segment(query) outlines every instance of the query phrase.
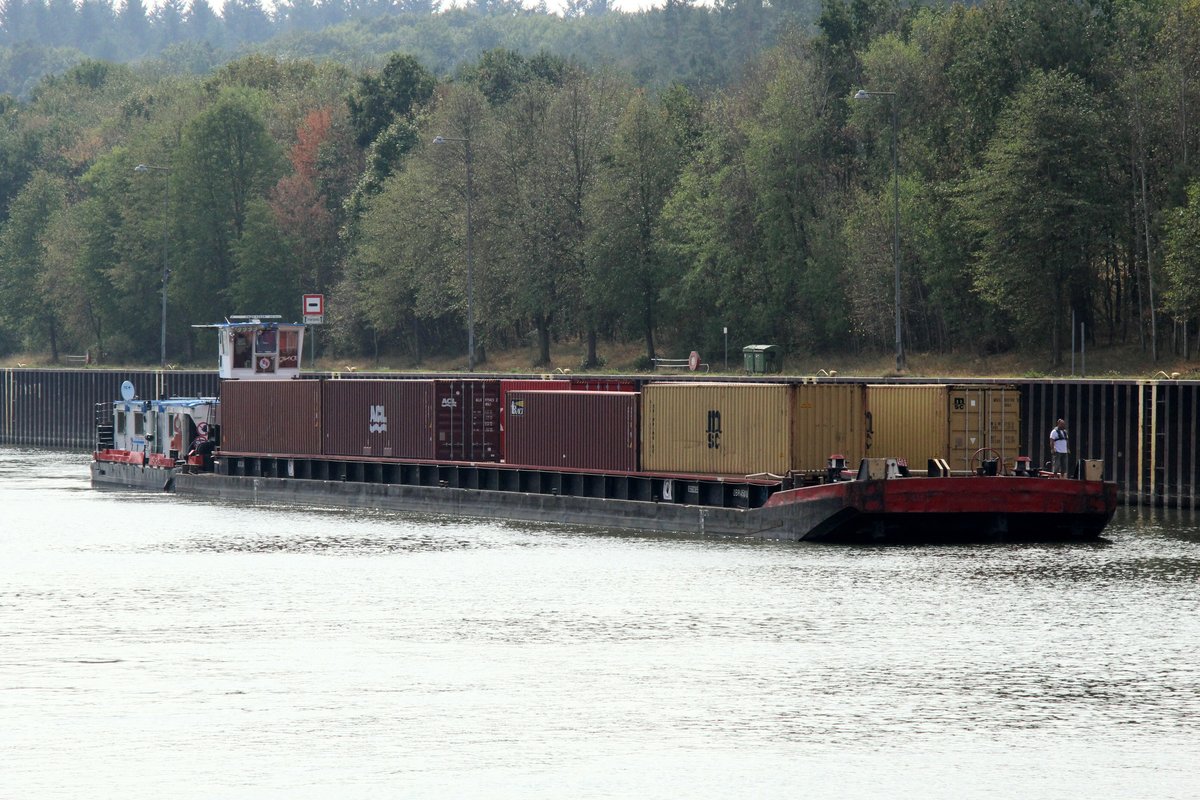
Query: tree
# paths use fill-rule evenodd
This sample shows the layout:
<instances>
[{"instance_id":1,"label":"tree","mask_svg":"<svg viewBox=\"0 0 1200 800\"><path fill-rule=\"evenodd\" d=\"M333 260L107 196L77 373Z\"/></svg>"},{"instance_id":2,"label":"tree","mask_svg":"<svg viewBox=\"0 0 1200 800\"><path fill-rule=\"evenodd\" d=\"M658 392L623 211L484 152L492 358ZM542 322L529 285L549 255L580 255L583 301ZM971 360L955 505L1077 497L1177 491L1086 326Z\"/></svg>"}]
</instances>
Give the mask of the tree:
<instances>
[{"instance_id":1,"label":"tree","mask_svg":"<svg viewBox=\"0 0 1200 800\"><path fill-rule=\"evenodd\" d=\"M361 147L367 147L396 119L411 120L432 96L435 85L434 77L412 56L398 53L390 58L379 75L362 75L355 91L348 99L351 122Z\"/></svg>"},{"instance_id":2,"label":"tree","mask_svg":"<svg viewBox=\"0 0 1200 800\"><path fill-rule=\"evenodd\" d=\"M587 292L591 313L598 317L610 316L626 320L632 329L639 330L645 343L647 360L655 358L661 296L667 278L665 266L656 246L655 232L663 206L673 188L680 163L679 150L673 138L669 119L664 109L653 106L644 92L636 92L629 100L617 124L610 156L589 199L590 234L588 244Z\"/></svg>"},{"instance_id":3,"label":"tree","mask_svg":"<svg viewBox=\"0 0 1200 800\"><path fill-rule=\"evenodd\" d=\"M242 88L223 89L213 105L196 116L184 129L171 174L172 194L178 198L178 256L171 286L171 296L184 311L175 318L186 324L215 320L228 313L237 299L232 292L234 245L243 235L251 202L265 193L278 179L282 163L277 144L268 137L261 110L262 96Z\"/></svg>"},{"instance_id":4,"label":"tree","mask_svg":"<svg viewBox=\"0 0 1200 800\"><path fill-rule=\"evenodd\" d=\"M964 189L965 211L977 238L974 268L976 290L1014 319L1026 335L1048 338L1052 364L1062 362L1062 336L1073 312L1086 321L1095 287L1092 260L1098 250L1095 232L1102 227L1105 163L1102 119L1094 96L1077 76L1061 71L1034 73L1001 116L996 134L985 153L983 163Z\"/></svg>"},{"instance_id":5,"label":"tree","mask_svg":"<svg viewBox=\"0 0 1200 800\"><path fill-rule=\"evenodd\" d=\"M1200 180L1195 180L1188 186L1188 204L1171 210L1167 215L1164 227L1165 247L1164 265L1168 283L1165 298L1168 308L1176 318L1188 323L1200 315Z\"/></svg>"},{"instance_id":6,"label":"tree","mask_svg":"<svg viewBox=\"0 0 1200 800\"><path fill-rule=\"evenodd\" d=\"M5 299L1 320L5 328L17 332L26 347L34 348L49 347L52 360L57 362L60 350L60 323L55 290L58 276L48 269L44 238L52 217L66 205L66 185L64 181L43 171L37 171L11 204L8 219L0 230L0 293Z\"/></svg>"}]
</instances>

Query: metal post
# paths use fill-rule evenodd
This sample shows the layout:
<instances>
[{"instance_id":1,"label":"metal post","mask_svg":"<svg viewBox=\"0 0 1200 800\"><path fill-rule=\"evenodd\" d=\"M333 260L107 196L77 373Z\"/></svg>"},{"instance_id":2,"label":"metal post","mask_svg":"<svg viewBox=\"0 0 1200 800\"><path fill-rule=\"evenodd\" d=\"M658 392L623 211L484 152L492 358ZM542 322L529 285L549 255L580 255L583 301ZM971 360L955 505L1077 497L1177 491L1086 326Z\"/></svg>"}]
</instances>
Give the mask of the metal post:
<instances>
[{"instance_id":1,"label":"metal post","mask_svg":"<svg viewBox=\"0 0 1200 800\"><path fill-rule=\"evenodd\" d=\"M466 168L466 214L467 236L466 242L467 270L468 359L468 372L474 372L475 364L475 348L473 300L474 291L473 272L473 153L471 140L467 137L464 141Z\"/></svg>"},{"instance_id":2,"label":"metal post","mask_svg":"<svg viewBox=\"0 0 1200 800\"><path fill-rule=\"evenodd\" d=\"M1075 312L1072 308L1071 317L1071 332L1072 336L1071 341L1071 377L1075 377L1076 330L1075 319Z\"/></svg>"},{"instance_id":3,"label":"metal post","mask_svg":"<svg viewBox=\"0 0 1200 800\"><path fill-rule=\"evenodd\" d=\"M892 102L892 155L894 219L893 242L894 280L895 351L896 371L901 373L906 368L906 360L902 340L901 277L899 192L898 145L898 94L892 91L869 91L860 89L854 96L854 100L863 100L875 96L889 96Z\"/></svg>"},{"instance_id":4,"label":"metal post","mask_svg":"<svg viewBox=\"0 0 1200 800\"><path fill-rule=\"evenodd\" d=\"M438 135L434 137L433 143L439 145L452 141L463 143L466 172L466 245L467 277L467 316L468 338L468 371L473 373L475 365L475 348L473 298L474 293L473 278L473 151L471 137L450 137Z\"/></svg>"},{"instance_id":5,"label":"metal post","mask_svg":"<svg viewBox=\"0 0 1200 800\"><path fill-rule=\"evenodd\" d=\"M166 366L167 301L167 293L169 276L168 259L169 180L164 176L163 258L163 262L161 282L161 309L160 332L160 364L162 368Z\"/></svg>"},{"instance_id":6,"label":"metal post","mask_svg":"<svg viewBox=\"0 0 1200 800\"><path fill-rule=\"evenodd\" d=\"M896 372L902 372L905 368L905 356L903 348L901 328L901 284L899 192L898 149L898 98L895 93L891 93L893 108L892 123L892 137L894 188L894 235L893 239L894 265L895 344Z\"/></svg>"},{"instance_id":7,"label":"metal post","mask_svg":"<svg viewBox=\"0 0 1200 800\"><path fill-rule=\"evenodd\" d=\"M163 224L163 259L161 281L160 362L160 367L166 367L167 294L170 271L168 265L169 211L169 178L164 175ZM170 168L166 167L144 164L136 165L134 171L138 173L145 173L151 171L159 171L170 174Z\"/></svg>"},{"instance_id":8,"label":"metal post","mask_svg":"<svg viewBox=\"0 0 1200 800\"><path fill-rule=\"evenodd\" d=\"M728 373L728 327L723 325L724 345L724 370Z\"/></svg>"}]
</instances>

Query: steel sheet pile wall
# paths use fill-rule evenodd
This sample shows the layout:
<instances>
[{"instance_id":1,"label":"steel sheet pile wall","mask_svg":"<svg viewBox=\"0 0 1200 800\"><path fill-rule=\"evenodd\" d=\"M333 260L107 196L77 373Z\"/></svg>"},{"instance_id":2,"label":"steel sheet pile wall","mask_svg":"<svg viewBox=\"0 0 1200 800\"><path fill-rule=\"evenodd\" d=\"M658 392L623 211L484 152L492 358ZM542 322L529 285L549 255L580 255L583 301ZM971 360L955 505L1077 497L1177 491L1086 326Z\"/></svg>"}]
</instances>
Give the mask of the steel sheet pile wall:
<instances>
[{"instance_id":1,"label":"steel sheet pile wall","mask_svg":"<svg viewBox=\"0 0 1200 800\"><path fill-rule=\"evenodd\" d=\"M1080 381L1070 382L1036 381L1024 386L1023 398L1028 420L1021 440L1040 464L1050 460L1048 434L1056 419L1061 417L1067 421L1072 463L1080 459L1102 459L1105 464L1104 479L1117 481L1123 502L1174 507L1198 507L1197 476L1197 431L1200 414L1200 382L1162 381Z\"/></svg>"},{"instance_id":2,"label":"steel sheet pile wall","mask_svg":"<svg viewBox=\"0 0 1200 800\"><path fill-rule=\"evenodd\" d=\"M830 455L840 454L846 457L848 465L857 466L866 452L865 386L857 384L802 384L794 387L794 415L792 469L800 471L824 471Z\"/></svg>"},{"instance_id":3,"label":"steel sheet pile wall","mask_svg":"<svg viewBox=\"0 0 1200 800\"><path fill-rule=\"evenodd\" d=\"M511 464L557 468L631 472L638 470L639 414L640 394L625 392L597 392L511 391L507 396L506 461Z\"/></svg>"},{"instance_id":4,"label":"steel sheet pile wall","mask_svg":"<svg viewBox=\"0 0 1200 800\"><path fill-rule=\"evenodd\" d=\"M435 449L437 459L452 461L500 461L500 384L499 380L435 380Z\"/></svg>"},{"instance_id":5,"label":"steel sheet pile wall","mask_svg":"<svg viewBox=\"0 0 1200 800\"><path fill-rule=\"evenodd\" d=\"M289 380L247 381L227 380L221 384L221 449L226 452L278 455L321 455L323 447L322 426L322 382L314 380Z\"/></svg>"},{"instance_id":6,"label":"steel sheet pile wall","mask_svg":"<svg viewBox=\"0 0 1200 800\"><path fill-rule=\"evenodd\" d=\"M134 384L140 398L153 399L169 396L215 396L218 390L218 382L213 372L91 369L69 370L25 369L0 369L0 443L50 447L92 448L95 444L96 404L108 404L120 398L120 385L127 380Z\"/></svg>"},{"instance_id":7,"label":"steel sheet pile wall","mask_svg":"<svg viewBox=\"0 0 1200 800\"><path fill-rule=\"evenodd\" d=\"M323 380L322 413L324 436L324 454L331 455L408 458L430 460L436 457L434 437L434 412L435 394L433 381L423 380Z\"/></svg>"},{"instance_id":8,"label":"steel sheet pile wall","mask_svg":"<svg viewBox=\"0 0 1200 800\"><path fill-rule=\"evenodd\" d=\"M651 472L714 474L721 475L784 474L790 466L793 405L791 387L784 384L657 383L650 383L642 389L642 470Z\"/></svg>"}]
</instances>

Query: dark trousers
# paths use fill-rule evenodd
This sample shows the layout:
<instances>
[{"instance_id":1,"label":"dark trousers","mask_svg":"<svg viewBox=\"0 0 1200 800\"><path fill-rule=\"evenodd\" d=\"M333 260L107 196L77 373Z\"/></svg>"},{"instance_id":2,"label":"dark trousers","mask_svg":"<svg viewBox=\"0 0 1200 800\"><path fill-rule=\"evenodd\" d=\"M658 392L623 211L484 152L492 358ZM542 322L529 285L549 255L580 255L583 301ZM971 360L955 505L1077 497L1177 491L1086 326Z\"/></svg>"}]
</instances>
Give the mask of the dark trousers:
<instances>
[{"instance_id":1,"label":"dark trousers","mask_svg":"<svg viewBox=\"0 0 1200 800\"><path fill-rule=\"evenodd\" d=\"M1053 452L1053 472L1064 475L1068 473L1069 453Z\"/></svg>"}]
</instances>

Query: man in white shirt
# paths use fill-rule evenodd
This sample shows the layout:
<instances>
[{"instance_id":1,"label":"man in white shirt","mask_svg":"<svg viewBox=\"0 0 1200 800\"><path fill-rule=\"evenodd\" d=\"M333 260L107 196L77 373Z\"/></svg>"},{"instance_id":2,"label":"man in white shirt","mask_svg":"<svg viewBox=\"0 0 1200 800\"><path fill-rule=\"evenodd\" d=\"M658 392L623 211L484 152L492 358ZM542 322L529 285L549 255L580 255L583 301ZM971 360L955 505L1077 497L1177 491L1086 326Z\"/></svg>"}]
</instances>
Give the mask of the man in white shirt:
<instances>
[{"instance_id":1,"label":"man in white shirt","mask_svg":"<svg viewBox=\"0 0 1200 800\"><path fill-rule=\"evenodd\" d=\"M1068 470L1068 433L1063 419L1058 419L1056 425L1051 431L1049 436L1053 455L1053 471L1056 476L1066 475Z\"/></svg>"}]
</instances>

